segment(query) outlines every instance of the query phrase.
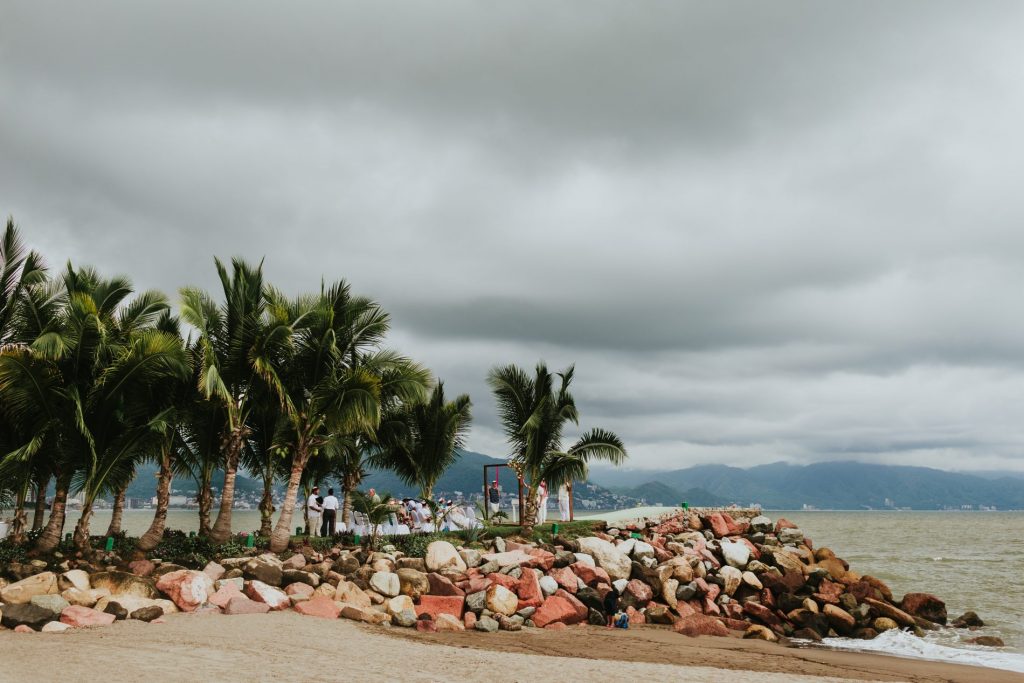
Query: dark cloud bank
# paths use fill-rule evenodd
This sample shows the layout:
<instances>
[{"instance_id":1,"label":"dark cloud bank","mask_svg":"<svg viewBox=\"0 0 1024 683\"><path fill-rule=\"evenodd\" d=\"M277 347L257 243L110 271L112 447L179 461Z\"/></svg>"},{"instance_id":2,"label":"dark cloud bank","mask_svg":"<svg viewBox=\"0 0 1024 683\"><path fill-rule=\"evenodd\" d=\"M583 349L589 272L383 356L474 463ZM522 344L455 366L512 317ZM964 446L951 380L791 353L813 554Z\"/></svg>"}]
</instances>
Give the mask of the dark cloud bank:
<instances>
[{"instance_id":1,"label":"dark cloud bank","mask_svg":"<svg viewBox=\"0 0 1024 683\"><path fill-rule=\"evenodd\" d=\"M346 278L394 311L396 344L430 364L452 389L472 393L479 416L470 447L497 455L505 452L482 377L496 362L575 364L585 421L619 430L640 467L852 459L964 469L1023 469L1024 349L1024 201L1019 186L1024 164L1023 7L1016 2L700 3L675 2L359 3L7 3L0 12L0 201L55 264L70 256L172 292L185 282L213 287L212 255L267 256L270 276L285 289L313 289L321 276Z\"/></svg>"}]
</instances>

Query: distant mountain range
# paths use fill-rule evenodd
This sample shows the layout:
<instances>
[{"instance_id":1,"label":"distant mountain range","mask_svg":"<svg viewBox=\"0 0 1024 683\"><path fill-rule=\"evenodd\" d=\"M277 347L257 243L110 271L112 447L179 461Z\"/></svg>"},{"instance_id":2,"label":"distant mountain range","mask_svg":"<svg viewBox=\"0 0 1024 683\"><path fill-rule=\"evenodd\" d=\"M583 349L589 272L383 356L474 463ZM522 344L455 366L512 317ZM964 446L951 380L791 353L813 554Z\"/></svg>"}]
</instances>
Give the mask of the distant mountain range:
<instances>
[{"instance_id":1,"label":"distant mountain range","mask_svg":"<svg viewBox=\"0 0 1024 683\"><path fill-rule=\"evenodd\" d=\"M592 468L591 480L618 493L673 502L686 501L694 505L744 504L757 503L768 509L799 509L805 505L823 509L882 509L894 507L926 510L950 508L993 506L1003 509L1024 509L1024 481L1014 476L984 476L919 467L877 465L852 462L830 462L802 466L780 463L743 468L720 465L704 465L676 470L633 470Z\"/></svg>"}]
</instances>

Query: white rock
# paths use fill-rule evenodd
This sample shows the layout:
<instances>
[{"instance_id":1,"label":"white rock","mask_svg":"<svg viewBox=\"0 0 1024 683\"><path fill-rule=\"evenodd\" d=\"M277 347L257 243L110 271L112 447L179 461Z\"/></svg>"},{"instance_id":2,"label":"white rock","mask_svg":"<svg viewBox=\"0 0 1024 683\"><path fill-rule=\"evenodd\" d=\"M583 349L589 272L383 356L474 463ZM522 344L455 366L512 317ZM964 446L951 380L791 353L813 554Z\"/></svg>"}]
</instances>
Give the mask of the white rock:
<instances>
[{"instance_id":1,"label":"white rock","mask_svg":"<svg viewBox=\"0 0 1024 683\"><path fill-rule=\"evenodd\" d=\"M597 567L594 559L591 555L584 553L580 553L578 552L574 554L576 561L591 567Z\"/></svg>"},{"instance_id":2,"label":"white rock","mask_svg":"<svg viewBox=\"0 0 1024 683\"><path fill-rule=\"evenodd\" d=\"M653 546L645 542L637 540L634 545L632 553L633 557L640 560L649 559L655 559L656 557Z\"/></svg>"},{"instance_id":3,"label":"white rock","mask_svg":"<svg viewBox=\"0 0 1024 683\"><path fill-rule=\"evenodd\" d=\"M741 570L747 566L750 558L750 549L746 544L739 542L732 542L722 539L721 544L722 554L727 564Z\"/></svg>"},{"instance_id":4,"label":"white rock","mask_svg":"<svg viewBox=\"0 0 1024 683\"><path fill-rule=\"evenodd\" d=\"M399 595L401 588L399 577L394 573L377 571L371 577L369 583L372 589L384 596L389 598Z\"/></svg>"},{"instance_id":5,"label":"white rock","mask_svg":"<svg viewBox=\"0 0 1024 683\"><path fill-rule=\"evenodd\" d=\"M66 631L71 628L69 625L59 622L49 622L41 628L41 632L48 633L57 633Z\"/></svg>"},{"instance_id":6,"label":"white rock","mask_svg":"<svg viewBox=\"0 0 1024 683\"><path fill-rule=\"evenodd\" d=\"M438 572L444 569L454 569L460 571L465 571L467 567L465 562L452 544L445 541L434 541L428 545L425 560L428 571L433 572Z\"/></svg>"},{"instance_id":7,"label":"white rock","mask_svg":"<svg viewBox=\"0 0 1024 683\"><path fill-rule=\"evenodd\" d=\"M556 580L550 576L544 576L539 579L540 587L545 597L550 596L558 590L559 586Z\"/></svg>"},{"instance_id":8,"label":"white rock","mask_svg":"<svg viewBox=\"0 0 1024 683\"><path fill-rule=\"evenodd\" d=\"M605 570L613 580L629 578L632 570L632 564L628 556L620 551L613 545L607 541L596 537L585 537L577 540L581 550L592 556L595 560L597 565Z\"/></svg>"},{"instance_id":9,"label":"white rock","mask_svg":"<svg viewBox=\"0 0 1024 683\"><path fill-rule=\"evenodd\" d=\"M510 616L515 614L518 604L518 598L516 594L499 584L493 584L487 589L486 596L486 607L493 612Z\"/></svg>"},{"instance_id":10,"label":"white rock","mask_svg":"<svg viewBox=\"0 0 1024 683\"><path fill-rule=\"evenodd\" d=\"M751 587L760 590L763 588L763 585L754 573L749 571L745 571L742 575L742 578L745 583Z\"/></svg>"},{"instance_id":11,"label":"white rock","mask_svg":"<svg viewBox=\"0 0 1024 683\"><path fill-rule=\"evenodd\" d=\"M73 588L77 589L81 591L86 591L91 589L91 585L88 573L83 570L77 569L70 570L61 574L58 580L58 585L61 591Z\"/></svg>"},{"instance_id":12,"label":"white rock","mask_svg":"<svg viewBox=\"0 0 1024 683\"><path fill-rule=\"evenodd\" d=\"M613 587L617 590L620 594L624 592L626 587L628 583L628 579L619 579L612 582Z\"/></svg>"}]
</instances>

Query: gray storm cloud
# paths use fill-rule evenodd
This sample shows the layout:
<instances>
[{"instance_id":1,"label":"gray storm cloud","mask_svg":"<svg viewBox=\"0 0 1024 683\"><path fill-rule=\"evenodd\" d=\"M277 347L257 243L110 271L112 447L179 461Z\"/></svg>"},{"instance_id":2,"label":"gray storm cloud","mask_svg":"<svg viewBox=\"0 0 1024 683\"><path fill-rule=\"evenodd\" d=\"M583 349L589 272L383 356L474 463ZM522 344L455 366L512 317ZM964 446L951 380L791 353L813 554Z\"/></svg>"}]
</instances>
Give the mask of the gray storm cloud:
<instances>
[{"instance_id":1,"label":"gray storm cloud","mask_svg":"<svg viewBox=\"0 0 1024 683\"><path fill-rule=\"evenodd\" d=\"M0 210L12 214L54 265L68 258L132 275L138 285L173 291L185 283L214 287L212 255L266 257L269 276L285 290L313 289L321 278L346 278L394 312L396 345L429 364L453 391L468 391L477 405L472 449L505 453L483 377L496 362L578 364L577 394L586 424L612 427L626 439L637 467L854 459L964 469L1024 469L1019 411L1024 397L1024 320L1017 313L1024 284L1023 118L1024 8L1011 2L713 3L306 3L289 7L258 3L13 3L0 10Z\"/></svg>"}]
</instances>

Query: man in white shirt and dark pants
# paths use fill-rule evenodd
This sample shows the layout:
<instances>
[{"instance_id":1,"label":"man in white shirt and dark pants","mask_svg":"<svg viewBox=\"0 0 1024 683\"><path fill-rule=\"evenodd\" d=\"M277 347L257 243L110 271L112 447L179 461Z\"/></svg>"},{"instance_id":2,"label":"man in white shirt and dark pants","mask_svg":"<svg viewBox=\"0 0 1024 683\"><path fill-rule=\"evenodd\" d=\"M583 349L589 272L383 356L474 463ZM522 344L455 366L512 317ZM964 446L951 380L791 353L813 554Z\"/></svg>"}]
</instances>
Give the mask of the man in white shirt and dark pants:
<instances>
[{"instance_id":1,"label":"man in white shirt and dark pants","mask_svg":"<svg viewBox=\"0 0 1024 683\"><path fill-rule=\"evenodd\" d=\"M324 498L323 509L322 535L326 537L333 537L336 531L337 511L339 508L339 501L334 495L334 488L328 488L328 495Z\"/></svg>"},{"instance_id":2,"label":"man in white shirt and dark pants","mask_svg":"<svg viewBox=\"0 0 1024 683\"><path fill-rule=\"evenodd\" d=\"M320 536L321 515L322 508L317 500L319 496L319 487L313 487L311 494L307 500L307 511L309 530L309 534L313 536Z\"/></svg>"}]
</instances>

